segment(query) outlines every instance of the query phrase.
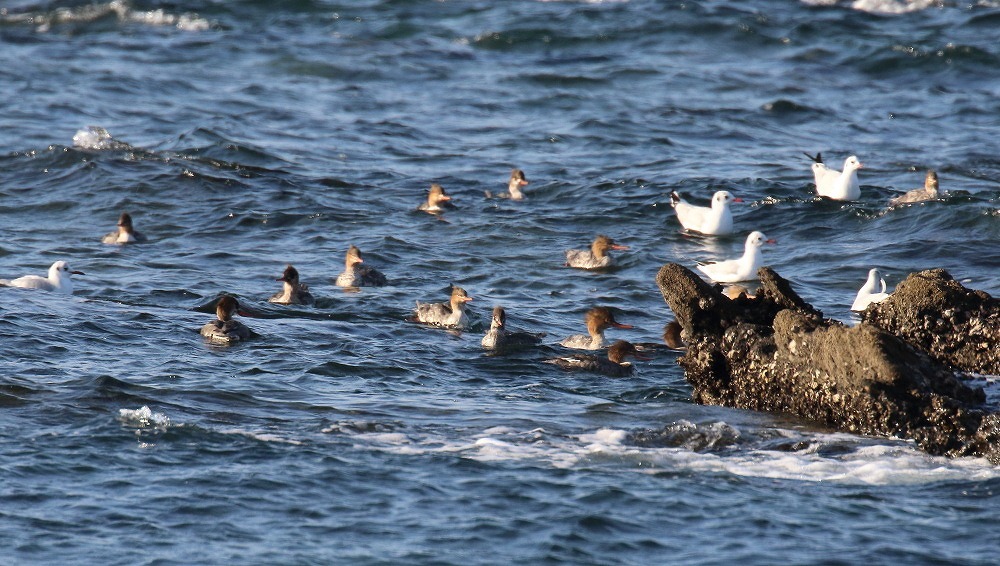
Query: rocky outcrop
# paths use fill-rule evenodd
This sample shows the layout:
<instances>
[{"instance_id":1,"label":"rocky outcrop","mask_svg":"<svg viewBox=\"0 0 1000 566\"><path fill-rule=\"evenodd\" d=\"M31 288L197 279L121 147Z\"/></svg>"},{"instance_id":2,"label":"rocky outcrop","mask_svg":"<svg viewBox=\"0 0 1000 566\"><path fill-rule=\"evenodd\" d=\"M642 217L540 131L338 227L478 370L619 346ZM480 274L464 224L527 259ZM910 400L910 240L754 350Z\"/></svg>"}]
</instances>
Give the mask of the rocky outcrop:
<instances>
[{"instance_id":1,"label":"rocky outcrop","mask_svg":"<svg viewBox=\"0 0 1000 566\"><path fill-rule=\"evenodd\" d=\"M796 294L787 281L768 268L760 269L761 288L753 298L743 295L731 300L685 267L668 263L657 274L658 285L681 326L689 350L679 359L697 402L756 410L791 413L852 433L910 438L929 453L952 455L980 455L1000 464L1000 418L982 408L985 397L981 389L968 387L950 367L935 360L930 351L909 343L904 336L865 322L852 328L826 318Z\"/></svg>"},{"instance_id":2,"label":"rocky outcrop","mask_svg":"<svg viewBox=\"0 0 1000 566\"><path fill-rule=\"evenodd\" d=\"M926 353L936 361L968 371L994 375L1000 374L1000 301L981 291L969 290L957 282L943 269L935 269L911 274L899 284L890 297L866 310L862 315L862 321L902 337L908 344Z\"/></svg>"}]
</instances>

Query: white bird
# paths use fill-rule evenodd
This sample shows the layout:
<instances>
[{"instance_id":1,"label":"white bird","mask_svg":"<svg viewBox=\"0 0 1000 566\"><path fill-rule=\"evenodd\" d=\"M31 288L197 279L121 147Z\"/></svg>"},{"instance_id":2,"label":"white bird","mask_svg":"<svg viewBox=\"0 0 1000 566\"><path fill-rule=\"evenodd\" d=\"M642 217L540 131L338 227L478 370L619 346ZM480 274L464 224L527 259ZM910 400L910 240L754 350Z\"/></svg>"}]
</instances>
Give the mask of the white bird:
<instances>
[{"instance_id":1,"label":"white bird","mask_svg":"<svg viewBox=\"0 0 1000 566\"><path fill-rule=\"evenodd\" d=\"M671 204L681 225L687 230L709 235L727 235L733 233L733 220L729 205L730 202L744 202L740 198L735 198L727 191L718 191L714 193L710 207L692 205L684 200L675 190L671 194Z\"/></svg>"},{"instance_id":2,"label":"white bird","mask_svg":"<svg viewBox=\"0 0 1000 566\"><path fill-rule=\"evenodd\" d=\"M924 187L922 188L911 190L901 196L891 199L889 203L892 206L906 203L910 203L936 199L939 193L939 184L936 172L932 170L928 170L925 179Z\"/></svg>"},{"instance_id":3,"label":"white bird","mask_svg":"<svg viewBox=\"0 0 1000 566\"><path fill-rule=\"evenodd\" d=\"M46 291L59 292L65 294L72 294L73 290L73 284L70 277L71 274L84 275L84 272L71 270L66 261L57 261L50 266L47 278L34 275L27 275L11 280L0 280L0 285L30 289L37 289Z\"/></svg>"},{"instance_id":4,"label":"white bird","mask_svg":"<svg viewBox=\"0 0 1000 566\"><path fill-rule=\"evenodd\" d=\"M878 269L873 268L869 272L867 281L859 291L851 307L851 311L864 311L870 304L880 302L890 296L886 291L886 281L882 278ZM880 283L881 291L875 292Z\"/></svg>"},{"instance_id":5,"label":"white bird","mask_svg":"<svg viewBox=\"0 0 1000 566\"><path fill-rule=\"evenodd\" d=\"M857 175L857 170L863 168L863 164L859 161L857 157L852 155L845 160L843 171L832 170L824 164L820 152L815 157L807 155L814 161L812 168L817 194L834 200L851 201L860 199L860 187Z\"/></svg>"},{"instance_id":6,"label":"white bird","mask_svg":"<svg viewBox=\"0 0 1000 566\"><path fill-rule=\"evenodd\" d=\"M719 262L705 262L697 264L697 269L708 275L714 282L729 283L757 280L757 273L763 262L761 247L764 243L775 243L774 239L768 239L762 232L754 231L749 234L746 241L744 254L739 259L732 259Z\"/></svg>"}]
</instances>

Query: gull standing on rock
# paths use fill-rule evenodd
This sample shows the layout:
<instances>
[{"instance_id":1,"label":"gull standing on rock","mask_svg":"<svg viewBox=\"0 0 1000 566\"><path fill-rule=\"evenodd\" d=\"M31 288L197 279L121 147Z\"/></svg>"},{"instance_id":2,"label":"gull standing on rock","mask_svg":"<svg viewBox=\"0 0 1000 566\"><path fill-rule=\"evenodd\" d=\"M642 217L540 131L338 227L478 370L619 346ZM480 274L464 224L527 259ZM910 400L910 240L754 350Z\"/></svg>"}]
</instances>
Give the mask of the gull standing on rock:
<instances>
[{"instance_id":1,"label":"gull standing on rock","mask_svg":"<svg viewBox=\"0 0 1000 566\"><path fill-rule=\"evenodd\" d=\"M860 186L856 172L864 166L854 154L845 160L843 171L829 169L824 163L820 152L814 157L806 153L805 155L814 161L812 168L817 194L820 196L835 200L848 201L860 200Z\"/></svg>"},{"instance_id":2,"label":"gull standing on rock","mask_svg":"<svg viewBox=\"0 0 1000 566\"><path fill-rule=\"evenodd\" d=\"M602 269L610 267L613 262L613 258L607 253L611 250L629 250L628 246L617 244L610 238L604 235L598 235L592 243L589 250L581 250L573 249L565 251L566 261L565 265L571 267L590 270Z\"/></svg>"},{"instance_id":3,"label":"gull standing on rock","mask_svg":"<svg viewBox=\"0 0 1000 566\"><path fill-rule=\"evenodd\" d=\"M744 202L740 198L735 198L727 191L718 191L714 193L710 207L696 206L686 201L674 190L671 194L671 204L682 227L687 230L707 235L730 235L733 231L733 220L729 202Z\"/></svg>"},{"instance_id":4,"label":"gull standing on rock","mask_svg":"<svg viewBox=\"0 0 1000 566\"><path fill-rule=\"evenodd\" d=\"M757 280L757 272L763 263L761 248L765 243L773 244L776 240L768 239L762 232L754 231L747 236L744 253L740 258L727 260L719 262L704 262L697 265L698 269L707 275L714 281L722 283L730 283Z\"/></svg>"},{"instance_id":5,"label":"gull standing on rock","mask_svg":"<svg viewBox=\"0 0 1000 566\"><path fill-rule=\"evenodd\" d=\"M864 311L870 304L880 302L890 296L886 291L886 281L882 278L878 269L872 268L869 272L867 280L857 294L855 299L851 307L851 311ZM880 291L875 291L880 287Z\"/></svg>"},{"instance_id":6,"label":"gull standing on rock","mask_svg":"<svg viewBox=\"0 0 1000 566\"><path fill-rule=\"evenodd\" d=\"M939 186L937 174L934 170L928 170L925 179L924 187L922 188L911 190L903 195L894 198L889 201L890 206L900 205L899 204L919 202L938 198L939 192Z\"/></svg>"},{"instance_id":7,"label":"gull standing on rock","mask_svg":"<svg viewBox=\"0 0 1000 566\"><path fill-rule=\"evenodd\" d=\"M0 285L30 289L35 289L66 294L73 294L73 285L70 275L85 275L80 271L71 270L66 261L57 261L50 266L47 278L35 275L27 275L11 280L0 279Z\"/></svg>"}]
</instances>

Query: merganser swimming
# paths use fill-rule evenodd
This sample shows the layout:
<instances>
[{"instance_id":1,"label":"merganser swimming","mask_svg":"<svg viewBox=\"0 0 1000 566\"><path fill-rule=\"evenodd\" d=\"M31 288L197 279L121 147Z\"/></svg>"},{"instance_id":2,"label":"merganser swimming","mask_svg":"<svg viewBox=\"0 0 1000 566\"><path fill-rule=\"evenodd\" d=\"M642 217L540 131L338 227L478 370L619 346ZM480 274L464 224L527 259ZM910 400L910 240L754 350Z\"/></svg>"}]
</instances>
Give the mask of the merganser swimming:
<instances>
[{"instance_id":1,"label":"merganser swimming","mask_svg":"<svg viewBox=\"0 0 1000 566\"><path fill-rule=\"evenodd\" d=\"M313 296L309 291L307 285L300 283L299 274L296 268L289 264L285 269L281 277L275 280L283 282L283 290L270 297L269 302L281 304L310 305L314 304L315 300Z\"/></svg>"},{"instance_id":2,"label":"merganser swimming","mask_svg":"<svg viewBox=\"0 0 1000 566\"><path fill-rule=\"evenodd\" d=\"M360 265L363 261L360 250L355 245L350 245L347 252L345 262L345 271L338 276L335 282L337 286L346 287L383 286L388 284L386 276L374 268L364 265Z\"/></svg>"},{"instance_id":3,"label":"merganser swimming","mask_svg":"<svg viewBox=\"0 0 1000 566\"><path fill-rule=\"evenodd\" d=\"M546 363L551 363L565 369L584 370L599 373L611 377L627 377L635 371L632 363L625 361L626 357L631 356L639 360L645 360L650 359L641 355L633 344L623 340L618 340L608 348L607 358L586 354L575 354L564 357L545 360Z\"/></svg>"},{"instance_id":4,"label":"merganser swimming","mask_svg":"<svg viewBox=\"0 0 1000 566\"><path fill-rule=\"evenodd\" d=\"M707 262L699 263L696 267L716 282L727 283L756 280L757 272L762 265L763 261L761 250L761 246L766 243L775 244L775 240L767 239L765 235L757 230L748 235L745 245L745 252L740 258L727 260L719 262Z\"/></svg>"},{"instance_id":5,"label":"merganser swimming","mask_svg":"<svg viewBox=\"0 0 1000 566\"><path fill-rule=\"evenodd\" d=\"M579 250L573 249L565 251L566 259L566 266L583 269L592 270L607 268L611 266L613 262L612 257L607 253L611 250L629 250L628 246L617 244L610 238L604 235L598 235L593 242L589 250Z\"/></svg>"},{"instance_id":6,"label":"merganser swimming","mask_svg":"<svg viewBox=\"0 0 1000 566\"><path fill-rule=\"evenodd\" d=\"M216 306L217 319L205 324L200 330L200 334L214 343L225 344L231 344L248 339L253 336L253 332L245 325L232 317L239 311L239 302L233 297L226 295L219 299Z\"/></svg>"},{"instance_id":7,"label":"merganser swimming","mask_svg":"<svg viewBox=\"0 0 1000 566\"><path fill-rule=\"evenodd\" d=\"M938 178L936 172L932 170L928 170L923 188L911 190L904 194L889 201L890 206L908 203L919 202L938 198L938 191L939 187Z\"/></svg>"},{"instance_id":8,"label":"merganser swimming","mask_svg":"<svg viewBox=\"0 0 1000 566\"><path fill-rule=\"evenodd\" d=\"M453 286L449 302L443 303L416 303L416 321L428 324L458 329L465 329L468 325L468 317L465 311L465 304L473 299L468 296L465 290L460 287Z\"/></svg>"},{"instance_id":9,"label":"merganser swimming","mask_svg":"<svg viewBox=\"0 0 1000 566\"><path fill-rule=\"evenodd\" d=\"M446 194L443 188L438 183L433 183L430 188L426 201L419 206L418 210L430 213L439 213L446 207L451 206L450 201L451 197Z\"/></svg>"},{"instance_id":10,"label":"merganser swimming","mask_svg":"<svg viewBox=\"0 0 1000 566\"><path fill-rule=\"evenodd\" d=\"M481 342L482 348L500 351L537 345L545 334L539 334L511 331L506 328L506 317L504 307L496 306L493 311L490 331L486 333Z\"/></svg>"},{"instance_id":11,"label":"merganser swimming","mask_svg":"<svg viewBox=\"0 0 1000 566\"><path fill-rule=\"evenodd\" d=\"M591 309L586 313L584 318L588 331L588 335L572 335L563 340L560 345L569 348L592 350L601 349L607 345L604 335L605 330L611 327L626 329L632 329L631 325L617 323L610 308L599 306Z\"/></svg>"},{"instance_id":12,"label":"merganser swimming","mask_svg":"<svg viewBox=\"0 0 1000 566\"><path fill-rule=\"evenodd\" d=\"M485 191L486 198L508 198L512 200L522 200L525 195L520 188L529 184L523 171L516 168L512 170L508 185L508 192L494 195L491 191Z\"/></svg>"},{"instance_id":13,"label":"merganser swimming","mask_svg":"<svg viewBox=\"0 0 1000 566\"><path fill-rule=\"evenodd\" d=\"M890 296L886 291L886 281L882 278L878 269L873 268L869 272L867 280L857 294L855 299L851 307L851 311L864 311L870 304L880 302ZM880 284L880 292L876 290Z\"/></svg>"},{"instance_id":14,"label":"merganser swimming","mask_svg":"<svg viewBox=\"0 0 1000 566\"><path fill-rule=\"evenodd\" d=\"M102 243L109 244L142 243L147 241L147 238L142 234L134 230L133 222L131 216L127 212L123 212L120 216L117 225L118 229L106 235L102 238Z\"/></svg>"},{"instance_id":15,"label":"merganser swimming","mask_svg":"<svg viewBox=\"0 0 1000 566\"><path fill-rule=\"evenodd\" d=\"M708 235L727 235L733 233L733 220L729 202L744 202L740 198L735 198L727 191L718 191L714 193L710 207L697 206L687 203L675 190L671 194L671 204L681 225L686 230Z\"/></svg>"},{"instance_id":16,"label":"merganser swimming","mask_svg":"<svg viewBox=\"0 0 1000 566\"><path fill-rule=\"evenodd\" d=\"M863 168L863 164L859 161L857 157L852 155L845 160L843 171L839 171L828 168L824 163L820 152L814 157L806 153L805 155L813 160L812 169L818 195L835 200L854 201L860 199L860 187L856 171Z\"/></svg>"},{"instance_id":17,"label":"merganser swimming","mask_svg":"<svg viewBox=\"0 0 1000 566\"><path fill-rule=\"evenodd\" d=\"M65 294L73 294L73 285L70 275L85 275L80 271L71 270L66 261L57 261L50 266L47 278L34 275L27 275L11 280L0 280L0 285L30 289L37 289L45 291L58 292Z\"/></svg>"},{"instance_id":18,"label":"merganser swimming","mask_svg":"<svg viewBox=\"0 0 1000 566\"><path fill-rule=\"evenodd\" d=\"M681 336L682 328L680 324L675 320L665 325L663 335L663 342L670 348L676 350L683 350L687 348Z\"/></svg>"}]
</instances>

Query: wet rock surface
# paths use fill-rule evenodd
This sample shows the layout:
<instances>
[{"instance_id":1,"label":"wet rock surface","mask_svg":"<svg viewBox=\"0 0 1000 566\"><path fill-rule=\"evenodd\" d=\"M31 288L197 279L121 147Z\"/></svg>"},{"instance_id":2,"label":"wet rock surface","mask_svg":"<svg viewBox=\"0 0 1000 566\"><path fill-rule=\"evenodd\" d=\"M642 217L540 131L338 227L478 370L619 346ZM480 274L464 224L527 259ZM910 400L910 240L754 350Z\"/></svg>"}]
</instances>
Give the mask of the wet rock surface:
<instances>
[{"instance_id":1,"label":"wet rock surface","mask_svg":"<svg viewBox=\"0 0 1000 566\"><path fill-rule=\"evenodd\" d=\"M955 359L975 364L956 367L989 373L990 365L978 365L978 360L995 361L997 325L978 333L958 334L952 339L919 331L933 311L930 305L943 307L938 318L957 321L952 333L961 333L961 323L975 330L996 317L996 301L986 294L962 288L943 272L922 272L909 291L901 282L904 293L887 305L874 305L865 314L865 321L853 328L826 318L794 292L788 282L766 266L759 271L761 286L756 296L730 299L683 266L668 263L658 272L657 281L665 300L674 312L689 350L680 360L696 402L765 411L790 413L852 433L909 438L929 453L956 456L967 455L984 456L1000 464L1000 417L985 410L983 390L966 385L946 360ZM911 294L935 298L929 306L910 300ZM886 321L878 325L866 321L875 315ZM917 321L906 322L911 313L921 313ZM953 353L952 359L935 352ZM992 340L993 349L981 347ZM944 315L945 309L960 314Z\"/></svg>"}]
</instances>

